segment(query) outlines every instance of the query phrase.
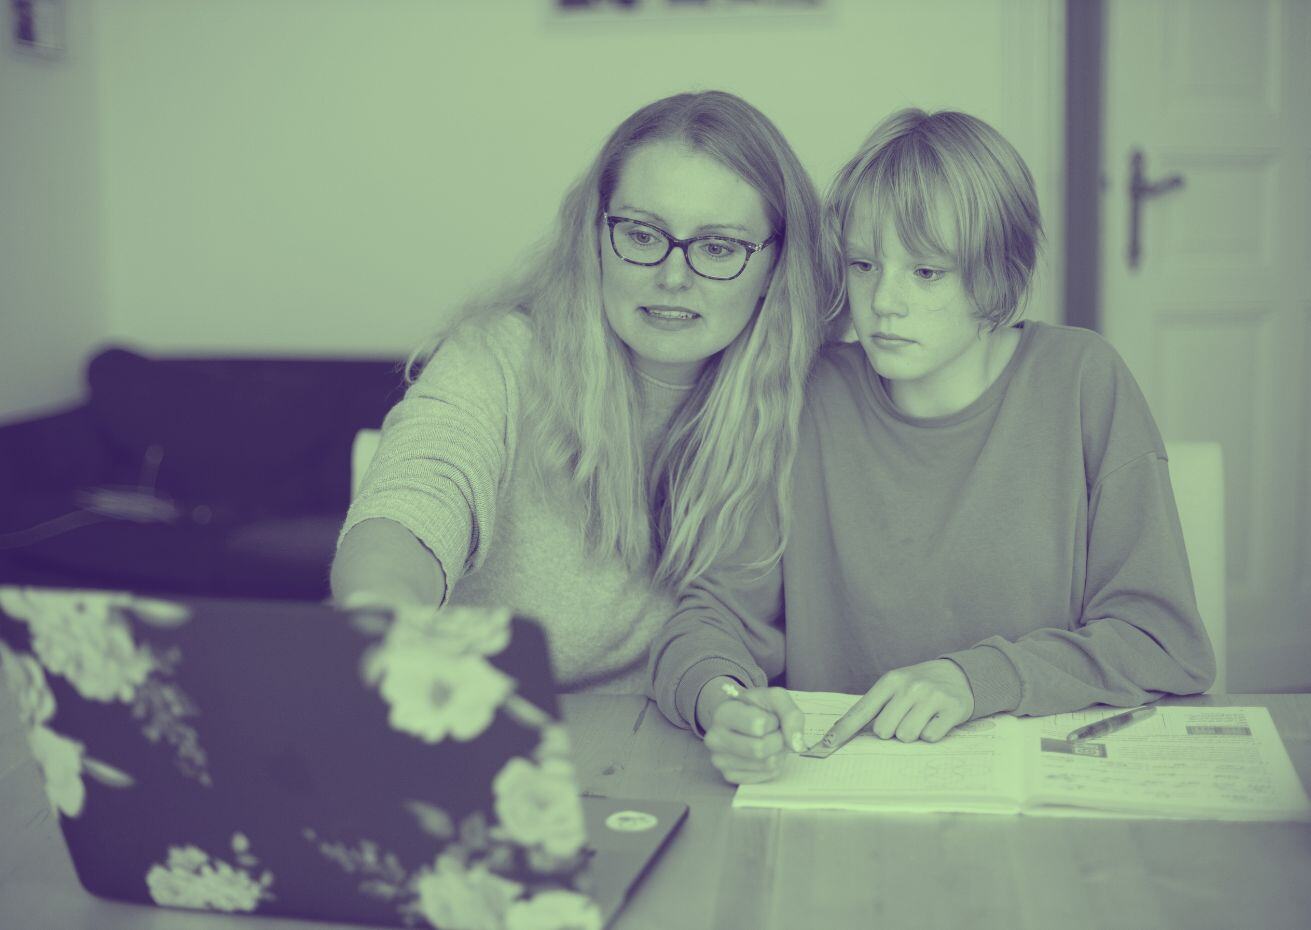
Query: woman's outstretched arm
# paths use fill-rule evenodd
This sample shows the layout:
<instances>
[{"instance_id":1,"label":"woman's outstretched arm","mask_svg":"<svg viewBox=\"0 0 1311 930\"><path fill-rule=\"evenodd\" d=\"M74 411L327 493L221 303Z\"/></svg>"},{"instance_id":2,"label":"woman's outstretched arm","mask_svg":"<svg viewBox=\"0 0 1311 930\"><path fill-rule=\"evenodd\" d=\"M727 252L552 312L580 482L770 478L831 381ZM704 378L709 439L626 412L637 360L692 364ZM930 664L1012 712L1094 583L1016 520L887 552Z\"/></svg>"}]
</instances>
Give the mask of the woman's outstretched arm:
<instances>
[{"instance_id":1,"label":"woman's outstretched arm","mask_svg":"<svg viewBox=\"0 0 1311 930\"><path fill-rule=\"evenodd\" d=\"M435 605L446 600L446 574L440 561L403 525L387 518L366 519L350 529L342 540L331 568L330 583L333 600L343 604L360 599L376 599L391 603Z\"/></svg>"}]
</instances>

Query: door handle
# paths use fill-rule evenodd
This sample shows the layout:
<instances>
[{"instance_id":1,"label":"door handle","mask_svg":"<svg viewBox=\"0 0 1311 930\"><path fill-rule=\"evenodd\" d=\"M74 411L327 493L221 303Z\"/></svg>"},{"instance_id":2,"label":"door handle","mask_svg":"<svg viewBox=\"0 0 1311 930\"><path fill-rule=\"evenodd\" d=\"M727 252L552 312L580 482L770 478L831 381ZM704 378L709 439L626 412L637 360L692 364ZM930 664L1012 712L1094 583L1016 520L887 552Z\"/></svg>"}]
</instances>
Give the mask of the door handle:
<instances>
[{"instance_id":1,"label":"door handle","mask_svg":"<svg viewBox=\"0 0 1311 930\"><path fill-rule=\"evenodd\" d=\"M1143 202L1184 186L1185 180L1182 175L1173 175L1154 182L1149 182L1145 175L1144 165L1145 157L1141 149L1133 149L1130 156L1130 180L1129 187L1130 209L1130 223L1128 253L1128 265L1131 270L1137 269L1141 258L1141 215Z\"/></svg>"}]
</instances>

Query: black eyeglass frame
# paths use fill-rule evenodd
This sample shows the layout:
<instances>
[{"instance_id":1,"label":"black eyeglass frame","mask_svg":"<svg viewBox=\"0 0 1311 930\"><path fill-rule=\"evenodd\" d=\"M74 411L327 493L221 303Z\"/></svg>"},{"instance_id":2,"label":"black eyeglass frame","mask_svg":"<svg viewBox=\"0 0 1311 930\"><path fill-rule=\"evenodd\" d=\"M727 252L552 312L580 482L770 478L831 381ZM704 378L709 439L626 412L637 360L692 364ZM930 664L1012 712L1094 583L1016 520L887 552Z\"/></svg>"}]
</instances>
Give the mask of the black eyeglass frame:
<instances>
[{"instance_id":1,"label":"black eyeglass frame","mask_svg":"<svg viewBox=\"0 0 1311 930\"><path fill-rule=\"evenodd\" d=\"M681 250L688 268L695 274L708 280L723 281L735 280L744 272L752 256L782 237L776 232L759 244L738 238L720 235L705 235L679 239L660 227L648 222L628 217L616 216L603 212L602 217L609 229L609 237L614 254L622 261L642 267L653 267L662 264L676 247ZM714 240L731 242L742 246L748 251L742 266L732 277L716 277L702 273L693 266L688 250L691 244L704 240ZM614 229L617 222L628 222L649 228L663 236L667 245L666 251L659 259L649 262L641 262L627 258L620 253L614 239Z\"/></svg>"}]
</instances>

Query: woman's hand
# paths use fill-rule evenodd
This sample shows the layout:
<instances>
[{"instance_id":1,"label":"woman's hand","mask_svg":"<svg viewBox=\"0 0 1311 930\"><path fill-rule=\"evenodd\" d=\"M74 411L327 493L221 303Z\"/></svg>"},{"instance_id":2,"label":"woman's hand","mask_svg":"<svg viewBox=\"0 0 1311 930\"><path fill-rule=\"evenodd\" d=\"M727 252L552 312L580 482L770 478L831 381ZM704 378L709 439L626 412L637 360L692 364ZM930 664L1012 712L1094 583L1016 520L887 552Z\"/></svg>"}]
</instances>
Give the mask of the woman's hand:
<instances>
[{"instance_id":1,"label":"woman's hand","mask_svg":"<svg viewBox=\"0 0 1311 930\"><path fill-rule=\"evenodd\" d=\"M936 659L889 671L834 724L821 742L820 746L840 745L867 725L875 736L885 740L894 737L904 742L919 740L935 742L941 739L954 727L970 719L974 709L974 697L968 680L958 665L947 659Z\"/></svg>"},{"instance_id":2,"label":"woman's hand","mask_svg":"<svg viewBox=\"0 0 1311 930\"><path fill-rule=\"evenodd\" d=\"M721 677L709 681L698 696L696 711L698 718L706 728L705 745L710 750L712 763L729 783L744 784L765 781L775 776L786 753L804 751L804 716L784 688L739 689L734 681Z\"/></svg>"}]
</instances>

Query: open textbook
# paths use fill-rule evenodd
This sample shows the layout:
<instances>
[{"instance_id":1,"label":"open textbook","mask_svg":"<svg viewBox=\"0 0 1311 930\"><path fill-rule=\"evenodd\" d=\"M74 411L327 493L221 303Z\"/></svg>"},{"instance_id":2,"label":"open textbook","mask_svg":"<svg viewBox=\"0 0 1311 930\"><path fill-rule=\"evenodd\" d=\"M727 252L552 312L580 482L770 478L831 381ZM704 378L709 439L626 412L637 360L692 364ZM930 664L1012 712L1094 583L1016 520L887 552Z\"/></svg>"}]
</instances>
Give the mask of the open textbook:
<instances>
[{"instance_id":1,"label":"open textbook","mask_svg":"<svg viewBox=\"0 0 1311 930\"><path fill-rule=\"evenodd\" d=\"M825 760L787 754L778 776L770 782L738 787L733 806L797 809L829 808L888 811L955 811L1053 815L1245 820L1311 820L1311 805L1266 707L1161 706L1155 715L1105 737L1068 744L1065 738L1072 730L1118 712L1112 708L1040 717L993 716L965 723L936 744L881 740L865 731ZM806 716L806 739L812 745L857 699L856 695L810 692L790 692Z\"/></svg>"}]
</instances>

